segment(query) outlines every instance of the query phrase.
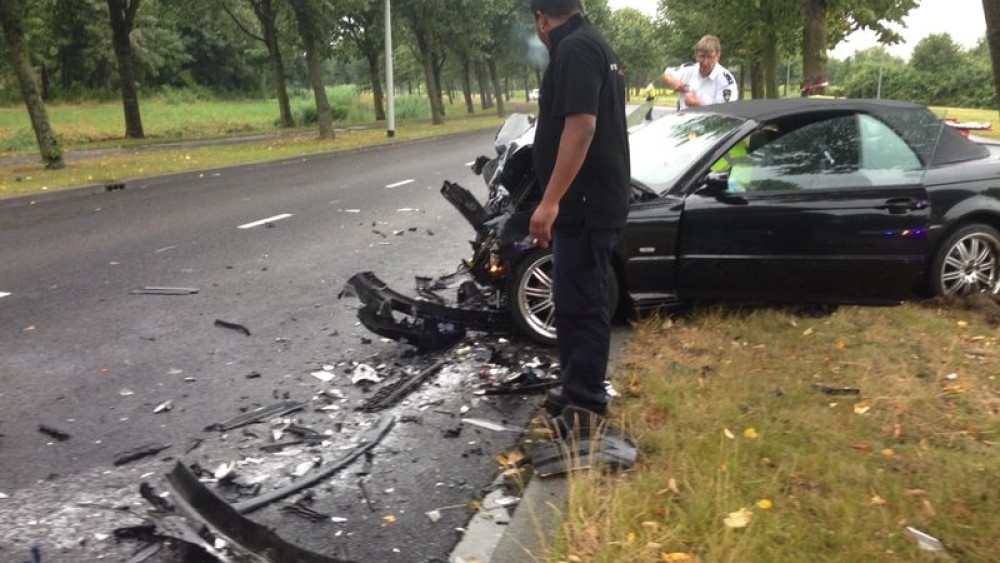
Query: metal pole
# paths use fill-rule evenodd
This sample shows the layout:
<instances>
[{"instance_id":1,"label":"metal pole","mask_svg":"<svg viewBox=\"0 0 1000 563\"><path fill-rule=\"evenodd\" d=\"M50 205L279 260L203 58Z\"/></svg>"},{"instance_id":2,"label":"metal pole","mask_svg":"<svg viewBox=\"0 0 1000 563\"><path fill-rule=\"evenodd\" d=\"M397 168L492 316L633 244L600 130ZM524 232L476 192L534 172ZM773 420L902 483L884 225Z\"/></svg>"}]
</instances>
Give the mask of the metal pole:
<instances>
[{"instance_id":1,"label":"metal pole","mask_svg":"<svg viewBox=\"0 0 1000 563\"><path fill-rule=\"evenodd\" d=\"M876 99L881 99L881 95L883 74L883 65L884 51L881 51L879 59L879 70L877 88Z\"/></svg>"},{"instance_id":2,"label":"metal pole","mask_svg":"<svg viewBox=\"0 0 1000 563\"><path fill-rule=\"evenodd\" d=\"M394 87L393 72L393 54L391 24L391 15L390 0L385 0L385 57L387 96L387 137L394 137L395 133Z\"/></svg>"}]
</instances>

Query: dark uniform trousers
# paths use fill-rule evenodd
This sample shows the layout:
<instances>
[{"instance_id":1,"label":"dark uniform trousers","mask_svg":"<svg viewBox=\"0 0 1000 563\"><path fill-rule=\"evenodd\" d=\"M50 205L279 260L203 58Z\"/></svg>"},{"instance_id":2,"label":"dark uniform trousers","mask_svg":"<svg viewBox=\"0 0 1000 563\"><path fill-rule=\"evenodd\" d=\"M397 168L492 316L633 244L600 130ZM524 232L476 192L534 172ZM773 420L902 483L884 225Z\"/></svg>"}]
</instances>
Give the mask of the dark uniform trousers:
<instances>
[{"instance_id":1,"label":"dark uniform trousers","mask_svg":"<svg viewBox=\"0 0 1000 563\"><path fill-rule=\"evenodd\" d=\"M610 347L611 313L608 298L607 280L611 270L611 257L619 238L620 229L595 229L580 225L556 225L553 230L553 262L555 313L562 393L573 404L602 414L606 412L607 397L604 384Z\"/></svg>"}]
</instances>

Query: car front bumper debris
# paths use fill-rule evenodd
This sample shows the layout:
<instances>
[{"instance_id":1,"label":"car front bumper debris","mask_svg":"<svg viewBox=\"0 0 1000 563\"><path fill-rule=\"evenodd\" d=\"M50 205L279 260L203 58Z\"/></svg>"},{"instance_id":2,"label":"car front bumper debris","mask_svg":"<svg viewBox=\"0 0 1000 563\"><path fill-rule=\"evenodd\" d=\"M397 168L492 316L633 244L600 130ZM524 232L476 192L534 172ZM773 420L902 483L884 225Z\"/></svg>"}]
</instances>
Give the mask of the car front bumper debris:
<instances>
[{"instance_id":1,"label":"car front bumper debris","mask_svg":"<svg viewBox=\"0 0 1000 563\"><path fill-rule=\"evenodd\" d=\"M416 298L407 296L392 289L372 272L362 272L350 277L339 297L351 296L356 297L363 303L357 314L360 321L370 331L381 336L410 344L422 351L443 349L456 343L465 337L466 330L477 330L491 332L504 332L510 329L509 320L500 310L470 306L448 306L437 296L428 292L426 297Z\"/></svg>"}]
</instances>

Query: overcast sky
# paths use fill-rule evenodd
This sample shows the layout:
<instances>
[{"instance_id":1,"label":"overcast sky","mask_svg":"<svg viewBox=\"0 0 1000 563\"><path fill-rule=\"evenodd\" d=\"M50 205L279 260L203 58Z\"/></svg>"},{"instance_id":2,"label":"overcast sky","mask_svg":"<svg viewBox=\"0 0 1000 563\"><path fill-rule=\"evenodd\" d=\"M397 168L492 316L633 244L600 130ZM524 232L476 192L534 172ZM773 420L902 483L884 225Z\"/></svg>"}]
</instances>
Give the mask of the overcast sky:
<instances>
[{"instance_id":1,"label":"overcast sky","mask_svg":"<svg viewBox=\"0 0 1000 563\"><path fill-rule=\"evenodd\" d=\"M905 26L895 28L903 36L905 43L887 48L891 54L908 59L914 46L922 39L931 33L947 33L961 46L967 48L974 46L978 40L985 36L985 21L982 0L922 0L918 8L911 11L905 22ZM832 51L831 55L836 58L843 59L853 54L857 50L874 46L876 42L873 34L866 32L859 32L854 34ZM656 12L657 0L607 0L612 9L627 7L635 8L651 16L655 16ZM721 37L724 49L726 39Z\"/></svg>"}]
</instances>

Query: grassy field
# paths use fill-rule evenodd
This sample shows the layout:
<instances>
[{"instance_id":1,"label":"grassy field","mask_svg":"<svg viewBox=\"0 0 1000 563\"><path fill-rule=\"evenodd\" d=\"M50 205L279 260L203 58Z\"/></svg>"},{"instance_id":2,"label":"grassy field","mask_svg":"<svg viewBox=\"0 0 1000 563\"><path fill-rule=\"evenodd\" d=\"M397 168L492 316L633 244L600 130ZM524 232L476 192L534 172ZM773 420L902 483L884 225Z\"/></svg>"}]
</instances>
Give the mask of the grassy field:
<instances>
[{"instance_id":1,"label":"grassy field","mask_svg":"<svg viewBox=\"0 0 1000 563\"><path fill-rule=\"evenodd\" d=\"M124 128L120 106L105 104L89 106L59 106L49 109L53 124L63 137L73 141L65 147L70 151L86 148L123 149L103 152L96 156L69 155L63 170L47 170L31 157L36 153L17 150L16 154L27 154L30 158L0 163L0 197L62 189L82 185L109 183L166 173L283 158L486 128L497 128L502 122L493 109L468 116L463 105L453 105L445 108L449 116L444 125L435 126L421 116L420 100L412 99L399 105L407 110L398 113L394 139L387 138L384 122L374 122L361 110L352 110L348 115L358 115L358 122L338 123L336 140L318 140L316 126L278 131L272 122L277 114L276 105L263 102L201 102L176 104L164 101L146 104L143 115L145 129L150 139L126 142L119 139ZM233 144L149 149L146 145L172 141L186 141L248 133L268 133L270 138ZM14 144L10 137L2 136L19 119L27 120L24 109L2 108L0 112L0 143ZM508 104L507 111L535 111L535 105L515 102Z\"/></svg>"},{"instance_id":2,"label":"grassy field","mask_svg":"<svg viewBox=\"0 0 1000 563\"><path fill-rule=\"evenodd\" d=\"M628 562L661 561L768 563L779 562L936 561L995 562L1000 551L1000 379L1000 349L997 344L1000 304L983 297L951 303L909 304L892 308L843 307L827 317L802 317L785 310L701 311L681 319L647 321L636 327L625 358L613 379L623 397L612 400L611 418L637 440L642 455L636 468L618 475L582 470L570 479L571 498L560 538L551 548L547 561ZM905 528L911 527L939 539L943 551L923 551ZM855 388L858 394L824 394L824 388Z\"/></svg>"}]
</instances>

